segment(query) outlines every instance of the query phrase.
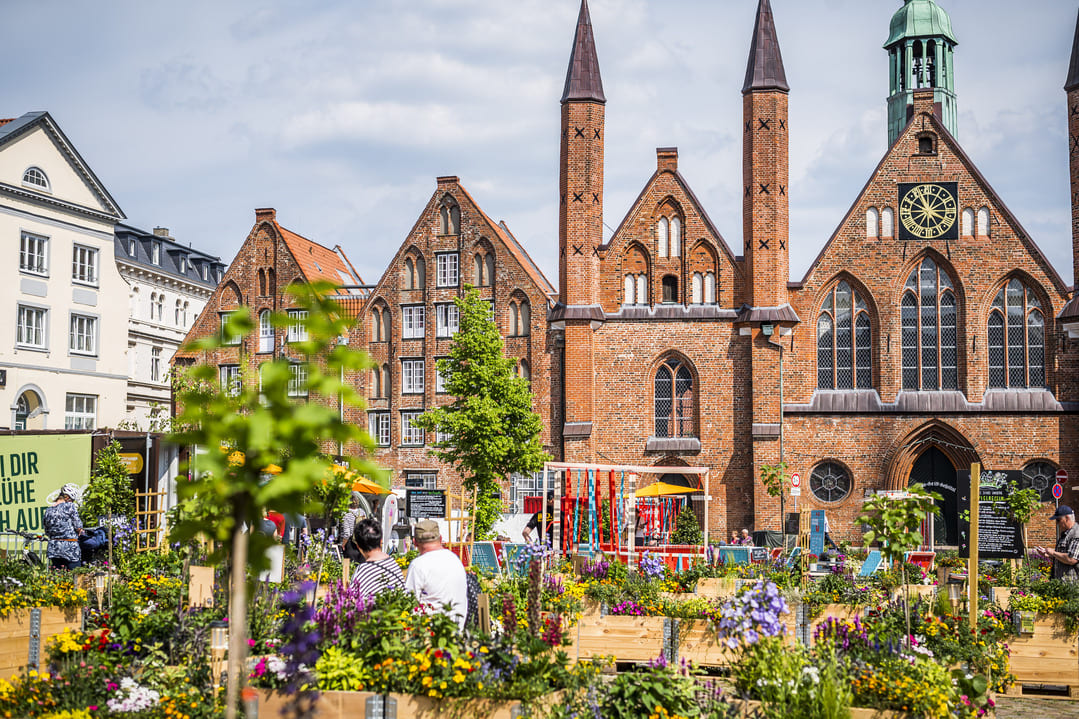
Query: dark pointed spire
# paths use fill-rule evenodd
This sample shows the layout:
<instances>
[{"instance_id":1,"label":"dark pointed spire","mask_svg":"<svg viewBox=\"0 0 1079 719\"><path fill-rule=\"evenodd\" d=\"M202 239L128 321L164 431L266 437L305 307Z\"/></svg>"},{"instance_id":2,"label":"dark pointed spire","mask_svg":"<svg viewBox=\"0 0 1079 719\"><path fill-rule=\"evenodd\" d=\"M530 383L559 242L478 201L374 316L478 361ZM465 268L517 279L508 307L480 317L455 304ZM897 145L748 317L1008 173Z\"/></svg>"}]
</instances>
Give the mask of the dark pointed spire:
<instances>
[{"instance_id":1,"label":"dark pointed spire","mask_svg":"<svg viewBox=\"0 0 1079 719\"><path fill-rule=\"evenodd\" d=\"M742 90L743 94L758 90L774 90L789 92L786 76L774 23L773 15L769 0L760 0L752 40L744 85Z\"/></svg>"},{"instance_id":2,"label":"dark pointed spire","mask_svg":"<svg viewBox=\"0 0 1079 719\"><path fill-rule=\"evenodd\" d=\"M1066 84L1064 90L1069 91L1079 88L1079 18L1077 18L1076 30L1074 38L1069 70Z\"/></svg>"},{"instance_id":3,"label":"dark pointed spire","mask_svg":"<svg viewBox=\"0 0 1079 719\"><path fill-rule=\"evenodd\" d=\"M605 103L605 99L588 7L587 0L582 0L575 36L567 73L562 103L572 100L589 100Z\"/></svg>"}]
</instances>

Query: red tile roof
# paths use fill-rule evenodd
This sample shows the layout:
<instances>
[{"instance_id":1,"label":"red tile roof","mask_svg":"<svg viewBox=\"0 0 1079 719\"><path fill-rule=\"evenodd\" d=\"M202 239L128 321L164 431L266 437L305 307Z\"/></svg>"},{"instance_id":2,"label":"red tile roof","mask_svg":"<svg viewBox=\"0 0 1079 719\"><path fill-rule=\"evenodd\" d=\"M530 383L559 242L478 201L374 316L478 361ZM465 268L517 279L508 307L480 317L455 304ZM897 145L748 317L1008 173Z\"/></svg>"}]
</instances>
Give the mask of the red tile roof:
<instances>
[{"instance_id":1,"label":"red tile roof","mask_svg":"<svg viewBox=\"0 0 1079 719\"><path fill-rule=\"evenodd\" d=\"M273 220L283 239L299 265L306 279L310 282L322 280L327 281L337 286L363 284L362 280L355 272L339 248L334 251L282 227Z\"/></svg>"},{"instance_id":2,"label":"red tile roof","mask_svg":"<svg viewBox=\"0 0 1079 719\"><path fill-rule=\"evenodd\" d=\"M16 118L8 118L4 119L0 119L0 126L2 126L13 121Z\"/></svg>"}]
</instances>

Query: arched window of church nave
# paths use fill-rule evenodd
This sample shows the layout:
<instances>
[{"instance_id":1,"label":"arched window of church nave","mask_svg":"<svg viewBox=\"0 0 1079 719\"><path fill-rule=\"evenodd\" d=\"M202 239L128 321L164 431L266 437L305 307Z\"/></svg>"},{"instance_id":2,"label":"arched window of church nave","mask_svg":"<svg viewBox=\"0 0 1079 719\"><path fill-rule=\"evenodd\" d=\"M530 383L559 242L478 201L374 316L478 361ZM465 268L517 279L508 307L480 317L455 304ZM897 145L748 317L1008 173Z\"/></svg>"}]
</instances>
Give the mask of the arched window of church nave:
<instances>
[{"instance_id":1,"label":"arched window of church nave","mask_svg":"<svg viewBox=\"0 0 1079 719\"><path fill-rule=\"evenodd\" d=\"M967 207L962 210L961 217L961 235L967 237L973 236L974 226L974 212L972 208Z\"/></svg>"},{"instance_id":2,"label":"arched window of church nave","mask_svg":"<svg viewBox=\"0 0 1079 719\"><path fill-rule=\"evenodd\" d=\"M662 217L658 220L656 229L657 245L657 256L662 258L669 257L669 240L670 222L666 217Z\"/></svg>"},{"instance_id":3,"label":"arched window of church nave","mask_svg":"<svg viewBox=\"0 0 1079 719\"><path fill-rule=\"evenodd\" d=\"M877 239L879 236L879 213L876 207L869 207L866 213L866 233L868 239Z\"/></svg>"},{"instance_id":4,"label":"arched window of church nave","mask_svg":"<svg viewBox=\"0 0 1079 719\"><path fill-rule=\"evenodd\" d=\"M989 237L990 233L990 213L988 208L984 206L977 211L977 233L979 237Z\"/></svg>"},{"instance_id":5,"label":"arched window of church nave","mask_svg":"<svg viewBox=\"0 0 1079 719\"><path fill-rule=\"evenodd\" d=\"M869 312L863 297L844 280L835 284L825 297L817 325L818 389L872 389L872 332Z\"/></svg>"},{"instance_id":6,"label":"arched window of church nave","mask_svg":"<svg viewBox=\"0 0 1079 719\"><path fill-rule=\"evenodd\" d=\"M693 374L687 364L679 358L671 357L658 367L654 381L654 434L658 438L689 437L696 437L694 420L695 414Z\"/></svg>"},{"instance_id":7,"label":"arched window of church nave","mask_svg":"<svg viewBox=\"0 0 1079 719\"><path fill-rule=\"evenodd\" d=\"M905 285L901 303L902 365L902 385L905 390L958 390L957 303L952 281L948 274L927 256L911 273Z\"/></svg>"},{"instance_id":8,"label":"arched window of church nave","mask_svg":"<svg viewBox=\"0 0 1079 719\"><path fill-rule=\"evenodd\" d=\"M894 238L894 210L890 207L884 207L881 213L881 238Z\"/></svg>"},{"instance_id":9,"label":"arched window of church nave","mask_svg":"<svg viewBox=\"0 0 1079 719\"><path fill-rule=\"evenodd\" d=\"M1041 303L1030 288L1016 278L1012 278L995 296L988 320L989 388L1040 388L1046 386L1045 360L1045 323Z\"/></svg>"}]
</instances>

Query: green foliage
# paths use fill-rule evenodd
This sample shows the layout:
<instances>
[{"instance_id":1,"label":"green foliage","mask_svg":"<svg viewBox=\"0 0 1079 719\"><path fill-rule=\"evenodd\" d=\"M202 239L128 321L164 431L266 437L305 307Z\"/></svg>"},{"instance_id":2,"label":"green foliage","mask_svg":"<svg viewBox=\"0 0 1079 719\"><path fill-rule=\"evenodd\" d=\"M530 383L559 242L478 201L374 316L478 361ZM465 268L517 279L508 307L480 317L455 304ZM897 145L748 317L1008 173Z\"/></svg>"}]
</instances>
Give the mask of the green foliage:
<instances>
[{"instance_id":1,"label":"green foliage","mask_svg":"<svg viewBox=\"0 0 1079 719\"><path fill-rule=\"evenodd\" d=\"M804 647L788 645L781 637L766 637L754 644L746 645L738 661L732 663L732 678L740 694L753 696L762 702L761 713L763 717L778 719L795 716L810 719L837 719L849 717L852 698L851 688L835 657L829 654L812 658Z\"/></svg>"},{"instance_id":2,"label":"green foliage","mask_svg":"<svg viewBox=\"0 0 1079 719\"><path fill-rule=\"evenodd\" d=\"M1010 489L1005 498L1009 518L1024 526L1031 520L1042 505L1039 493L1032 488L1020 489L1014 482L1010 484Z\"/></svg>"},{"instance_id":3,"label":"green foliage","mask_svg":"<svg viewBox=\"0 0 1079 719\"><path fill-rule=\"evenodd\" d=\"M774 465L762 465L760 469L761 480L769 497L780 497L789 481L788 466L787 462L780 462Z\"/></svg>"},{"instance_id":4,"label":"green foliage","mask_svg":"<svg viewBox=\"0 0 1079 719\"><path fill-rule=\"evenodd\" d=\"M477 491L477 505L474 510L476 538L486 538L503 509L498 494L501 480L511 473L527 474L539 470L549 458L539 441L543 423L534 411L530 382L516 374L516 360L505 357L503 340L493 319L490 306L473 287L466 285L466 295L454 299L460 315L460 326L447 359L438 360L438 370L445 379L445 391L455 397L451 404L429 410L414 422L425 431L437 431L448 435L448 439L434 444L430 454L452 465L465 475L465 487Z\"/></svg>"},{"instance_id":5,"label":"green foliage","mask_svg":"<svg viewBox=\"0 0 1079 719\"><path fill-rule=\"evenodd\" d=\"M687 503L678 514L676 518L676 528L671 538L671 544L698 545L703 542L703 534L695 513L693 511L691 506Z\"/></svg>"},{"instance_id":6,"label":"green foliage","mask_svg":"<svg viewBox=\"0 0 1079 719\"><path fill-rule=\"evenodd\" d=\"M135 510L135 496L130 477L119 455L121 447L118 442L113 441L95 454L95 463L80 511L81 518L85 526L96 526L103 520L111 516L118 517L133 518Z\"/></svg>"},{"instance_id":7,"label":"green foliage","mask_svg":"<svg viewBox=\"0 0 1079 719\"><path fill-rule=\"evenodd\" d=\"M941 496L933 492L924 491L921 485L912 485L908 490L908 497L895 498L884 495L875 495L864 502L862 514L857 521L870 527L863 537L867 547L879 539L881 554L890 561L902 560L906 552L915 550L924 542L919 528L926 518L941 512L935 502L941 500Z\"/></svg>"},{"instance_id":8,"label":"green foliage","mask_svg":"<svg viewBox=\"0 0 1079 719\"><path fill-rule=\"evenodd\" d=\"M600 714L606 719L639 719L657 714L657 707L661 707L670 715L687 717L700 715L700 708L697 701L695 681L691 678L660 667L649 667L638 671L619 674L606 688Z\"/></svg>"}]
</instances>

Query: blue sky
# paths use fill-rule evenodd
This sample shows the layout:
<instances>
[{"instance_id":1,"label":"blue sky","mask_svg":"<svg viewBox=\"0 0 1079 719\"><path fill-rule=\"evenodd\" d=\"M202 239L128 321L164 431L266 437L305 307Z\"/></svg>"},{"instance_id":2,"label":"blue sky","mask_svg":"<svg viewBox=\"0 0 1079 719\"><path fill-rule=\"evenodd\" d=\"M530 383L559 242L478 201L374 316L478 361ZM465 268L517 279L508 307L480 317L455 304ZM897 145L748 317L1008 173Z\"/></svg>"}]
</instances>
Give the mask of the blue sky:
<instances>
[{"instance_id":1,"label":"blue sky","mask_svg":"<svg viewBox=\"0 0 1079 719\"><path fill-rule=\"evenodd\" d=\"M490 216L505 220L551 281L557 281L557 228L559 104L579 0L186 0L180 4L119 0L104 2L7 2L0 37L8 62L0 79L1 117L48 109L137 227L167 226L175 238L230 260L252 227L255 207L274 206L282 225L329 246L341 244L368 283L376 282L434 190L436 175L456 174ZM741 254L741 95L756 0L591 0L591 10L607 102L605 223L615 228L655 168L655 147L679 146L682 173L735 253ZM1076 4L1057 0L942 0L959 42L956 59L960 143L1067 281L1072 280L1065 81L1076 19ZM791 93L791 276L798 280L839 223L886 149L887 54L880 48L899 0L772 0Z\"/></svg>"}]
</instances>

